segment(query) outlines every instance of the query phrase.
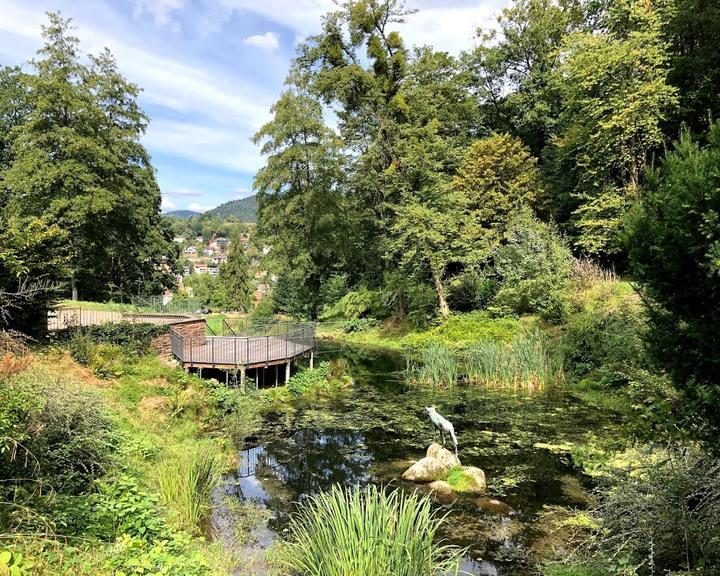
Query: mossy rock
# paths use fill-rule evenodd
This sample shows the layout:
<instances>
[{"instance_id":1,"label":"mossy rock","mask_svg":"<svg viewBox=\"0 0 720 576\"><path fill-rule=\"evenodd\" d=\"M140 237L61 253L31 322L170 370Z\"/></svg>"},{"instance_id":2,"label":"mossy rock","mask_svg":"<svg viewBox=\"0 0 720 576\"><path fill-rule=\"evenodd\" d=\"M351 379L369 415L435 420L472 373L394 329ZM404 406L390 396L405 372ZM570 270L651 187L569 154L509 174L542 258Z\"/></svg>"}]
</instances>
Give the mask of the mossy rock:
<instances>
[{"instance_id":1,"label":"mossy rock","mask_svg":"<svg viewBox=\"0 0 720 576\"><path fill-rule=\"evenodd\" d=\"M487 486L484 472L480 469L475 467L453 466L448 472L446 481L457 493L481 494L486 491Z\"/></svg>"}]
</instances>

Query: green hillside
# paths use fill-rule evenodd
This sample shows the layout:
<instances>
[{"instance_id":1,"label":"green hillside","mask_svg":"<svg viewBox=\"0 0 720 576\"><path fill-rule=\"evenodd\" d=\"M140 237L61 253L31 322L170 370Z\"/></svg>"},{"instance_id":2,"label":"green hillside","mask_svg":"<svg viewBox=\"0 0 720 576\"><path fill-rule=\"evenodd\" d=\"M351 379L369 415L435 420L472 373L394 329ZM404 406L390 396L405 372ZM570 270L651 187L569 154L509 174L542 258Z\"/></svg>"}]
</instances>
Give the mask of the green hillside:
<instances>
[{"instance_id":1,"label":"green hillside","mask_svg":"<svg viewBox=\"0 0 720 576\"><path fill-rule=\"evenodd\" d=\"M161 215L168 217L183 219L191 218L203 215L199 212L188 210L173 210L164 213Z\"/></svg>"},{"instance_id":2,"label":"green hillside","mask_svg":"<svg viewBox=\"0 0 720 576\"><path fill-rule=\"evenodd\" d=\"M205 216L215 217L223 219L233 216L237 217L241 222L256 222L257 216L257 203L256 196L252 195L245 198L230 201L222 204L206 212Z\"/></svg>"}]
</instances>

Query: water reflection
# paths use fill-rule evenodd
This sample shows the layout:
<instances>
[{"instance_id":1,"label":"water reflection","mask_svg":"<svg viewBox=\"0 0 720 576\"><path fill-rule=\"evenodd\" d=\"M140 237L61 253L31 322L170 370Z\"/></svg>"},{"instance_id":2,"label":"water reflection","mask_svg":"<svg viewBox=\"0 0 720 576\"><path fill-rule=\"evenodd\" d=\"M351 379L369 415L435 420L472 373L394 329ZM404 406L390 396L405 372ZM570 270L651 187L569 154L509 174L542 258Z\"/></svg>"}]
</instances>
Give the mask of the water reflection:
<instances>
[{"instance_id":1,"label":"water reflection","mask_svg":"<svg viewBox=\"0 0 720 576\"><path fill-rule=\"evenodd\" d=\"M227 480L237 497L261 502L274 513L267 526L276 534L281 534L297 504L335 484L351 487L375 482L413 491L417 486L403 483L399 476L410 461L420 457L433 436L423 407L432 403L455 423L463 463L485 469L492 497L503 501L491 511L481 505L476 498L460 499L442 510L450 515L440 534L447 542L470 548L462 570L480 576L505 576L531 573L532 551L539 536L536 519L546 505L582 505L583 480L563 455L537 446L537 442L558 443L580 438L589 429L610 425L606 415L563 396L548 395L529 398L506 391L462 387L450 390L408 389L396 376L405 363L402 357L351 347L340 353L357 385L350 393L330 402L297 403L293 409L266 415L259 444L241 452L236 476Z\"/></svg>"}]
</instances>

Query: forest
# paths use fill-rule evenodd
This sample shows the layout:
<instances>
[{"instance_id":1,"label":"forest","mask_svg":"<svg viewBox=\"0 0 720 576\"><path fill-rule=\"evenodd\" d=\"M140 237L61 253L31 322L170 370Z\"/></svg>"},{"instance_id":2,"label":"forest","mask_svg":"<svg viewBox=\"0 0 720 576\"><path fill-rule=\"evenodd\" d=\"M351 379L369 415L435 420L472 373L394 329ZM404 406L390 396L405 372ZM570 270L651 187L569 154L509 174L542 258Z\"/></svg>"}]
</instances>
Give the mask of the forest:
<instances>
[{"instance_id":1,"label":"forest","mask_svg":"<svg viewBox=\"0 0 720 576\"><path fill-rule=\"evenodd\" d=\"M162 217L156 172L141 138L151 120L138 103L139 88L123 76L111 53L83 54L71 21L50 12L38 56L23 67L0 67L0 575L395 576L607 576L714 576L720 569L720 140L720 4L715 0L511 0L459 55L407 44L400 33L416 10L401 0L348 0L338 3L297 46L283 90L253 140L265 159L255 178L257 225L220 212L183 220ZM184 264L175 236L235 236L227 260L214 280L208 275L186 280L202 303L225 312L191 319L209 324L267 330L298 321L311 322L318 335L312 359L300 359L279 387L277 367L260 367L241 389L216 372L191 371L160 350L170 327L136 322L70 327L48 333L48 310L66 297L111 313L135 295L156 296L175 289ZM454 453L436 446L431 406L453 424ZM436 477L415 481L407 474L433 451L447 460ZM250 258L267 274L270 292L253 308ZM240 231L251 231L252 247L242 248Z\"/></svg>"}]
</instances>

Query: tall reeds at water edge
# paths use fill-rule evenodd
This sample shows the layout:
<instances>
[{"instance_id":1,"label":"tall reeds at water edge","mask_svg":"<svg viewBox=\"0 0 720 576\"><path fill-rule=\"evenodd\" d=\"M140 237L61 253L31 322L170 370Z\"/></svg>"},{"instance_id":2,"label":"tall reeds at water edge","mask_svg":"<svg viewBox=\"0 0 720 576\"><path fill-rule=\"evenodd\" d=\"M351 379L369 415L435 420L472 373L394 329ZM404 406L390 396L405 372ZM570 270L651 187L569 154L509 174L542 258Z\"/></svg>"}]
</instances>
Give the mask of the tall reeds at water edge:
<instances>
[{"instance_id":1,"label":"tall reeds at water edge","mask_svg":"<svg viewBox=\"0 0 720 576\"><path fill-rule=\"evenodd\" d=\"M452 386L457 382L458 376L458 360L454 351L438 343L432 343L420 351L419 361L408 360L407 371L407 377L409 381L436 386Z\"/></svg>"},{"instance_id":2,"label":"tall reeds at water edge","mask_svg":"<svg viewBox=\"0 0 720 576\"><path fill-rule=\"evenodd\" d=\"M177 461L161 462L157 470L157 477L160 495L163 503L177 513L180 524L190 532L195 532L201 529L203 524L208 518L210 511L212 492L216 486L219 479L217 461L215 455L205 450L198 450Z\"/></svg>"},{"instance_id":3,"label":"tall reeds at water edge","mask_svg":"<svg viewBox=\"0 0 720 576\"><path fill-rule=\"evenodd\" d=\"M540 331L529 331L519 335L511 343L491 340L478 341L465 351L457 353L439 344L432 344L421 351L417 361L408 361L407 378L411 382L436 386L450 386L455 385L461 372L469 383L490 386L511 387L515 389L538 390L563 380L562 361L558 354L553 352L547 335Z\"/></svg>"},{"instance_id":4,"label":"tall reeds at water edge","mask_svg":"<svg viewBox=\"0 0 720 576\"><path fill-rule=\"evenodd\" d=\"M440 574L449 576L459 574L459 561L463 553L460 548L434 543L436 534L444 519L432 512L430 499L416 494L408 495L398 490L388 493L375 485L355 490L346 490L335 485L327 492L311 498L290 521L290 541L283 551L281 560L291 572L308 576L436 576Z\"/></svg>"}]
</instances>

